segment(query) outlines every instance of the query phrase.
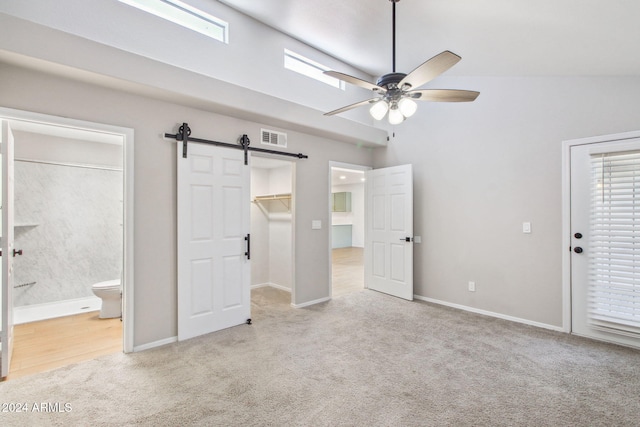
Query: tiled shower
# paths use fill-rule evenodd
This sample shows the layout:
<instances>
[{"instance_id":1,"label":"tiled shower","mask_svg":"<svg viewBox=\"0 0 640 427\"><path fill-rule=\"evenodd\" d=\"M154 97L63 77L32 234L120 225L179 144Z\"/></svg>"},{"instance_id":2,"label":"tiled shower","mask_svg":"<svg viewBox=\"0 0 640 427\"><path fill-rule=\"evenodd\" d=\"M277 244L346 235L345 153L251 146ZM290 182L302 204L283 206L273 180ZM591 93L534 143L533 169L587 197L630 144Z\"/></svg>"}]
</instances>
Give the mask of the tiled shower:
<instances>
[{"instance_id":1,"label":"tiled shower","mask_svg":"<svg viewBox=\"0 0 640 427\"><path fill-rule=\"evenodd\" d=\"M123 175L121 169L115 168L20 160L15 161L15 247L23 250L23 255L14 258L14 308L33 305L54 303L94 296L90 287L95 283L120 278L122 265L123 219Z\"/></svg>"}]
</instances>

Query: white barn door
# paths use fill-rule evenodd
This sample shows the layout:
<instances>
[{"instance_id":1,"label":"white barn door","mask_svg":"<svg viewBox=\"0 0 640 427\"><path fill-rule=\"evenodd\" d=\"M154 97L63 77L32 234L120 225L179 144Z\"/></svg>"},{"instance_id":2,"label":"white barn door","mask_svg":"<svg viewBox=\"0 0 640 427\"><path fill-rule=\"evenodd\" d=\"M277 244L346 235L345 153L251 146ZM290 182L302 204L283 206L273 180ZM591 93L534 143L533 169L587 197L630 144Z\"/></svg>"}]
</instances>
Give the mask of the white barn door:
<instances>
[{"instance_id":1,"label":"white barn door","mask_svg":"<svg viewBox=\"0 0 640 427\"><path fill-rule=\"evenodd\" d=\"M366 201L365 226L365 285L370 289L413 301L413 205L412 164L365 171L365 197Z\"/></svg>"},{"instance_id":2,"label":"white barn door","mask_svg":"<svg viewBox=\"0 0 640 427\"><path fill-rule=\"evenodd\" d=\"M250 269L248 236L250 225L250 167L244 164L244 151L196 143L189 144L188 157L182 157L182 143L177 145L178 213L177 217L178 255L178 339L182 340L244 323L250 318Z\"/></svg>"}]
</instances>

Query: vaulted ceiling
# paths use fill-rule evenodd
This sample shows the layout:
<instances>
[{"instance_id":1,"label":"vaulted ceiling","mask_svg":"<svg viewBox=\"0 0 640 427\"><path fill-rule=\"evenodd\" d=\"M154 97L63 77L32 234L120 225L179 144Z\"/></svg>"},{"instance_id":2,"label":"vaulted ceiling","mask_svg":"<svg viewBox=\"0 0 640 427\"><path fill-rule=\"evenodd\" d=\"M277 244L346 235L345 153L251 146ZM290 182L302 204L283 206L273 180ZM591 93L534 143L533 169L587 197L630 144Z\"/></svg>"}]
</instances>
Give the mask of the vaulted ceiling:
<instances>
[{"instance_id":1,"label":"vaulted ceiling","mask_svg":"<svg viewBox=\"0 0 640 427\"><path fill-rule=\"evenodd\" d=\"M407 73L429 58L444 50L449 50L464 58L446 75L479 76L605 75L640 75L640 24L640 0L400 0L397 4L397 71ZM374 76L391 72L392 45L391 38L391 1L383 0L219 0L234 8Z\"/></svg>"}]
</instances>

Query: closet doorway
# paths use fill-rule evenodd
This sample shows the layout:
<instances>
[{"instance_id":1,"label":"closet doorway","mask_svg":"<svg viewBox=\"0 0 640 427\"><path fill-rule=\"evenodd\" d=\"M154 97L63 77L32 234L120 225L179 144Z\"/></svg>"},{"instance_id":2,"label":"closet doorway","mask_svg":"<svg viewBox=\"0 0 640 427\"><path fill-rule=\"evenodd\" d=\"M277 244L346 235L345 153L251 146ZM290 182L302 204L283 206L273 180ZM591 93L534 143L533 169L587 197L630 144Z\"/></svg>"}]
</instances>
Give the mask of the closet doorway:
<instances>
[{"instance_id":1,"label":"closet doorway","mask_svg":"<svg viewBox=\"0 0 640 427\"><path fill-rule=\"evenodd\" d=\"M251 278L252 297L269 293L271 297L293 301L294 283L293 275L294 259L293 235L295 217L294 212L294 162L266 157L260 157L253 154L251 158ZM258 288L269 288L257 292L253 290Z\"/></svg>"},{"instance_id":2,"label":"closet doorway","mask_svg":"<svg viewBox=\"0 0 640 427\"><path fill-rule=\"evenodd\" d=\"M365 178L364 171L371 168L360 166L332 162L330 166L330 182L331 194L330 198L331 220L331 253L332 279L331 296L336 297L364 289L364 255L365 233Z\"/></svg>"}]
</instances>

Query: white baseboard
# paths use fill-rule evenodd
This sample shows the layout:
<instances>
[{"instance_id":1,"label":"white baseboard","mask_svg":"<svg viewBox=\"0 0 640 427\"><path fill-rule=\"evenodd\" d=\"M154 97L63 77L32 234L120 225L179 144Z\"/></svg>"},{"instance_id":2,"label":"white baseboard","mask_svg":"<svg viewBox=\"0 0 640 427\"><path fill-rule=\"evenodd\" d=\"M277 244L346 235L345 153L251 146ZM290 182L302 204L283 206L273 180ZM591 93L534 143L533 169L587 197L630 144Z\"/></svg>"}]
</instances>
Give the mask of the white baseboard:
<instances>
[{"instance_id":1,"label":"white baseboard","mask_svg":"<svg viewBox=\"0 0 640 427\"><path fill-rule=\"evenodd\" d=\"M260 283L262 284L258 284L252 285L250 287L251 289L255 289L270 286L270 284L268 283Z\"/></svg>"},{"instance_id":2,"label":"white baseboard","mask_svg":"<svg viewBox=\"0 0 640 427\"><path fill-rule=\"evenodd\" d=\"M302 308L317 304L328 301L332 298L328 297L324 297L326 298L322 298L315 300L299 304L293 304L292 302L291 306L294 308Z\"/></svg>"},{"instance_id":3,"label":"white baseboard","mask_svg":"<svg viewBox=\"0 0 640 427\"><path fill-rule=\"evenodd\" d=\"M567 332L560 326L556 326L521 318L506 315L462 305L439 300L418 295L414 295L414 299L446 306L466 311L484 315L510 321L560 332Z\"/></svg>"},{"instance_id":4,"label":"white baseboard","mask_svg":"<svg viewBox=\"0 0 640 427\"><path fill-rule=\"evenodd\" d=\"M178 340L177 336L176 336L164 339L141 345L137 346L134 346L133 351L133 352L137 352L147 350L169 344L177 342Z\"/></svg>"},{"instance_id":5,"label":"white baseboard","mask_svg":"<svg viewBox=\"0 0 640 427\"><path fill-rule=\"evenodd\" d=\"M291 293L291 289L274 283L263 283L261 284L252 285L250 289L255 289L265 287L272 287L281 290Z\"/></svg>"},{"instance_id":6,"label":"white baseboard","mask_svg":"<svg viewBox=\"0 0 640 427\"><path fill-rule=\"evenodd\" d=\"M80 298L60 301L16 307L13 308L13 316L14 324L20 324L59 317L62 317L87 312L100 310L102 301L98 296L91 296L90 297Z\"/></svg>"}]
</instances>

